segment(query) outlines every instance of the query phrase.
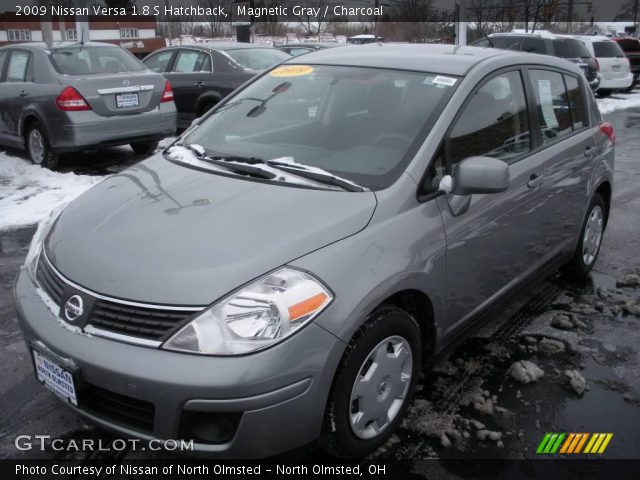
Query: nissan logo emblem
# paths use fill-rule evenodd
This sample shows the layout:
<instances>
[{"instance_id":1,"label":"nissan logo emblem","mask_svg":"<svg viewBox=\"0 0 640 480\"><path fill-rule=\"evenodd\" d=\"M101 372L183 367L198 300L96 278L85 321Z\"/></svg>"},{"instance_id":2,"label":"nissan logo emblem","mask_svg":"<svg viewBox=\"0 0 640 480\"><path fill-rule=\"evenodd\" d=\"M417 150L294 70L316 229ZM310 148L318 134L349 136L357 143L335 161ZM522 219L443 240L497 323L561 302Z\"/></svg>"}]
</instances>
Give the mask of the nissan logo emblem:
<instances>
[{"instance_id":1,"label":"nissan logo emblem","mask_svg":"<svg viewBox=\"0 0 640 480\"><path fill-rule=\"evenodd\" d=\"M126 86L130 85L130 81L125 79L126 80L123 80L122 84Z\"/></svg>"},{"instance_id":2,"label":"nissan logo emblem","mask_svg":"<svg viewBox=\"0 0 640 480\"><path fill-rule=\"evenodd\" d=\"M83 302L82 298L78 295L74 295L69 298L65 304L64 309L64 314L66 318L70 323L74 321L83 314Z\"/></svg>"}]
</instances>

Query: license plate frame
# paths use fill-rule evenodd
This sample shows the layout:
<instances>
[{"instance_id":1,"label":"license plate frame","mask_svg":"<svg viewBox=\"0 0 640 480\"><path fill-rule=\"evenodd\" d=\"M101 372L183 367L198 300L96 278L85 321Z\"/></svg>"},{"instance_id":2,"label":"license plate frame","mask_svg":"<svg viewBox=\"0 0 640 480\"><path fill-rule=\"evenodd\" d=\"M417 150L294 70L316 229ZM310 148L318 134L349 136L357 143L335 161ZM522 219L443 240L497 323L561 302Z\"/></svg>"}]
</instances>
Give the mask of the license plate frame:
<instances>
[{"instance_id":1,"label":"license plate frame","mask_svg":"<svg viewBox=\"0 0 640 480\"><path fill-rule=\"evenodd\" d=\"M138 93L122 93L115 95L116 105L117 108L126 108L139 106L139 98Z\"/></svg>"},{"instance_id":2,"label":"license plate frame","mask_svg":"<svg viewBox=\"0 0 640 480\"><path fill-rule=\"evenodd\" d=\"M50 356L35 348L31 347L32 357L36 379L60 398L68 402L77 407L78 405L77 385L76 383L75 372L63 367L54 359Z\"/></svg>"}]
</instances>

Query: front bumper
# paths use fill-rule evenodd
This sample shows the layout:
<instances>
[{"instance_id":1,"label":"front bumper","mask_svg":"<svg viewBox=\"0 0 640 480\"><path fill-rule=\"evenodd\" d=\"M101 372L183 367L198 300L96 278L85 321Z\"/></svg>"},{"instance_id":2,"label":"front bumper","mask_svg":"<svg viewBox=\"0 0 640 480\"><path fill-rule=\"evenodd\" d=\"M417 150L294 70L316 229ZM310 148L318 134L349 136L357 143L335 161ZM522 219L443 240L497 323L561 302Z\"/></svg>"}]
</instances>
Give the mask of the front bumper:
<instances>
[{"instance_id":1,"label":"front bumper","mask_svg":"<svg viewBox=\"0 0 640 480\"><path fill-rule=\"evenodd\" d=\"M93 148L127 144L129 143L158 140L175 133L177 126L177 113L173 102L161 103L158 108L148 112L129 115L99 116L92 111L62 112L64 117L55 122L49 122L49 137L52 149L57 152L77 151Z\"/></svg>"},{"instance_id":2,"label":"front bumper","mask_svg":"<svg viewBox=\"0 0 640 480\"><path fill-rule=\"evenodd\" d=\"M207 357L136 346L72 331L48 308L27 271L22 270L16 282L15 297L19 323L29 348L35 347L52 358L64 367L75 372L79 403L77 408L68 403L73 410L105 428L124 436L146 439L194 439L194 453L223 458L255 458L273 455L314 441L320 433L326 403L335 371L346 345L313 322L292 337L266 350L241 357ZM143 428L112 414L108 407L96 410L96 405L84 401L94 390L114 396L115 408L137 408L141 405L152 405L152 419L150 428ZM231 419L232 433L223 441L204 441L190 433L194 417L199 427L210 420L214 427L219 420Z\"/></svg>"}]
</instances>

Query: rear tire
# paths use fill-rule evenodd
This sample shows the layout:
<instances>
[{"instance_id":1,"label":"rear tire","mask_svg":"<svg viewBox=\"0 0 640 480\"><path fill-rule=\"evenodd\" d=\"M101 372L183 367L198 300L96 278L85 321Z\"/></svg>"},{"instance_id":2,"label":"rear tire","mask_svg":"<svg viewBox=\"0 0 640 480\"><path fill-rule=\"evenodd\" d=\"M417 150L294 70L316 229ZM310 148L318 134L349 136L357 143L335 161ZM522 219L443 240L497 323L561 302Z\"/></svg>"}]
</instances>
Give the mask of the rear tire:
<instances>
[{"instance_id":1,"label":"rear tire","mask_svg":"<svg viewBox=\"0 0 640 480\"><path fill-rule=\"evenodd\" d=\"M613 90L597 90L596 94L597 92L598 97L602 98L606 98L610 96L613 92Z\"/></svg>"},{"instance_id":2,"label":"rear tire","mask_svg":"<svg viewBox=\"0 0 640 480\"><path fill-rule=\"evenodd\" d=\"M400 423L411 401L419 375L422 358L422 344L419 326L413 317L403 310L394 306L383 306L374 311L349 344L335 376L325 414L323 429L318 445L325 451L338 457L361 458L385 443Z\"/></svg>"},{"instance_id":3,"label":"rear tire","mask_svg":"<svg viewBox=\"0 0 640 480\"><path fill-rule=\"evenodd\" d=\"M604 199L600 194L596 193L593 198L581 230L580 239L572 260L567 266L566 271L572 276L576 278L581 278L587 276L592 269L597 259L600 249L605 229L606 221L606 209Z\"/></svg>"},{"instance_id":4,"label":"rear tire","mask_svg":"<svg viewBox=\"0 0 640 480\"><path fill-rule=\"evenodd\" d=\"M54 153L51 148L47 137L45 131L38 122L34 122L29 127L26 134L25 143L26 149L30 159L34 165L36 165L53 170L57 168L59 164L59 158L58 154Z\"/></svg>"},{"instance_id":5,"label":"rear tire","mask_svg":"<svg viewBox=\"0 0 640 480\"><path fill-rule=\"evenodd\" d=\"M153 153L157 149L159 142L155 141L156 142L137 142L129 144L136 154L141 155L147 155Z\"/></svg>"},{"instance_id":6,"label":"rear tire","mask_svg":"<svg viewBox=\"0 0 640 480\"><path fill-rule=\"evenodd\" d=\"M198 118L202 117L205 114L212 108L216 105L216 102L207 102L202 105L198 108L198 112L196 116Z\"/></svg>"}]
</instances>

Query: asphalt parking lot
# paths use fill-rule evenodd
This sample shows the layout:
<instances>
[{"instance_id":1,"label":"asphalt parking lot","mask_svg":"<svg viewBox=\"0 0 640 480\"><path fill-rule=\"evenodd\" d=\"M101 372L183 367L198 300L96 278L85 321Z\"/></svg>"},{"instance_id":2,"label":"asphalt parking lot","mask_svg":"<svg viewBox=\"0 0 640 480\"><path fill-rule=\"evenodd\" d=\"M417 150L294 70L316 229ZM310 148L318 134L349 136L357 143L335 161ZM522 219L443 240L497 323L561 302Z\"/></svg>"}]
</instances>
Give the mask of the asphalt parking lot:
<instances>
[{"instance_id":1,"label":"asphalt parking lot","mask_svg":"<svg viewBox=\"0 0 640 480\"><path fill-rule=\"evenodd\" d=\"M588 283L573 284L557 273L521 293L507 308L497 313L482 329L441 360L430 378L423 380L406 419L397 434L373 456L382 459L441 459L432 466L442 472L448 470L446 459L465 458L532 458L545 432L613 432L606 458L635 458L640 450L640 289L640 198L637 187L640 176L639 150L640 108L630 108L605 115L617 130L617 147L613 209L600 256ZM0 406L0 458L85 458L109 455L116 458L145 458L161 454L144 451L94 454L51 451L18 451L14 446L15 436L23 434L79 439L110 438L108 434L89 425L66 408L35 380L30 359L16 323L11 290L12 282L24 259L34 226L0 230ZM89 168L79 159L71 159L65 169L86 175L102 176L141 160L126 149L115 149L98 154ZM284 456L304 458L315 453L307 449ZM447 472L464 478L465 471ZM533 363L539 370L528 368Z\"/></svg>"}]
</instances>

